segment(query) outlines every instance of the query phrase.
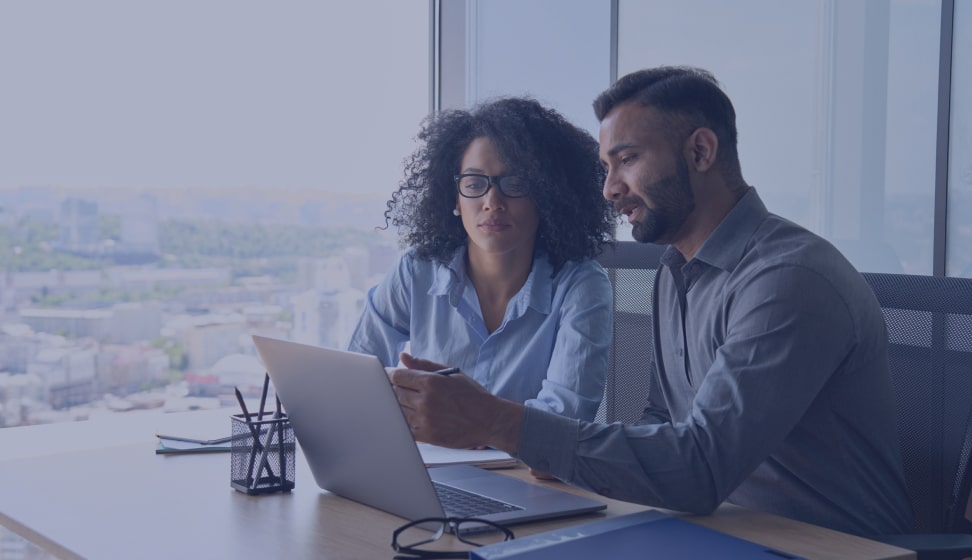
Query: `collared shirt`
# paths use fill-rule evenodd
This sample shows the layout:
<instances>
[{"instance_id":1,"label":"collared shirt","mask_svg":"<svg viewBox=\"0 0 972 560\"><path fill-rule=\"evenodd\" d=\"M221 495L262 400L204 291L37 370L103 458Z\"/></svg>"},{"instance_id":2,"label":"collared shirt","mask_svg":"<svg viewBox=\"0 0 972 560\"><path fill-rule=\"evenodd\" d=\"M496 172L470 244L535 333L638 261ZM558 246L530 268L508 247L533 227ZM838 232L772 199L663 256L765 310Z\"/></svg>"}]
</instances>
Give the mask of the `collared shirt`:
<instances>
[{"instance_id":1,"label":"collared shirt","mask_svg":"<svg viewBox=\"0 0 972 560\"><path fill-rule=\"evenodd\" d=\"M832 245L810 232L767 211L753 188L748 191L688 263L672 246L666 251L656 285L654 323L656 373L651 380L648 406L640 426L598 425L553 418L527 410L522 427L519 454L527 464L610 497L683 511L710 512L726 498L732 503L856 534L898 533L909 529L911 521L896 430L893 393L888 370L886 328L881 309L867 283Z\"/></svg>"},{"instance_id":2,"label":"collared shirt","mask_svg":"<svg viewBox=\"0 0 972 560\"><path fill-rule=\"evenodd\" d=\"M462 246L447 265L421 258L409 250L379 285L370 290L362 316L351 337L349 350L376 355L386 367L396 365L406 342L410 342L410 354L450 366L456 366L495 395L563 416L592 420L602 398L612 332L612 289L606 273L596 261L568 261L554 276L551 262L541 253L535 259L525 284L509 302L501 325L491 334L486 328L476 291L466 274L465 259L466 249Z\"/></svg>"}]
</instances>

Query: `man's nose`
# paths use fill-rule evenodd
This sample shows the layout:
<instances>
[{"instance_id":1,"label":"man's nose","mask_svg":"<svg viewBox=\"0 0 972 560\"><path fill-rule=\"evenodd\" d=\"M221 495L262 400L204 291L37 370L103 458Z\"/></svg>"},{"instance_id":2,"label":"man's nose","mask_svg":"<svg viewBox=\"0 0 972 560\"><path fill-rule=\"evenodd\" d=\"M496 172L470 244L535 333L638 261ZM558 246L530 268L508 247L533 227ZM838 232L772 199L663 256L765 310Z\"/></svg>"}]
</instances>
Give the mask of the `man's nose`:
<instances>
[{"instance_id":1,"label":"man's nose","mask_svg":"<svg viewBox=\"0 0 972 560\"><path fill-rule=\"evenodd\" d=\"M602 196L609 201L613 201L617 200L627 193L628 189L617 173L612 170L609 170L606 176L602 190Z\"/></svg>"}]
</instances>

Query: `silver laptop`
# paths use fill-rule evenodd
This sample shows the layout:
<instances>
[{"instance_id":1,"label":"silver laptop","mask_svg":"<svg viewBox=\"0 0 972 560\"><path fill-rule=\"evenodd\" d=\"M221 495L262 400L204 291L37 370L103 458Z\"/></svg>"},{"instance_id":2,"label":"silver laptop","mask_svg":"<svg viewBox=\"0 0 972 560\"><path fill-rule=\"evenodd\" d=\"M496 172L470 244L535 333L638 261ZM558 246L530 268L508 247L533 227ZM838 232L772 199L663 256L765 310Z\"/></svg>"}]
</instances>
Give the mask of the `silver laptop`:
<instances>
[{"instance_id":1,"label":"silver laptop","mask_svg":"<svg viewBox=\"0 0 972 560\"><path fill-rule=\"evenodd\" d=\"M506 524L586 513L604 509L606 504L552 488L529 483L512 477L466 465L426 468L397 400L384 368L376 357L300 344L258 336L252 337L283 406L289 417L297 440L319 487L339 495L411 520L428 517L475 517ZM449 501L457 494L463 502L471 500L480 504L450 507Z\"/></svg>"}]
</instances>

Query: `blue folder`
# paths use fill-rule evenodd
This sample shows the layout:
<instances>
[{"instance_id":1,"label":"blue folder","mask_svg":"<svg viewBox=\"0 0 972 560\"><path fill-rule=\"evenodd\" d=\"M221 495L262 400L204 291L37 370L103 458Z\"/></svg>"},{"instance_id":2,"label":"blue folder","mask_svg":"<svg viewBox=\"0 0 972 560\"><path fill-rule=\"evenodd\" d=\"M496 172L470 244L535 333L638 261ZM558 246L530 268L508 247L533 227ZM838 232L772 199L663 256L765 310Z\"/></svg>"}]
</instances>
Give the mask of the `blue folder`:
<instances>
[{"instance_id":1,"label":"blue folder","mask_svg":"<svg viewBox=\"0 0 972 560\"><path fill-rule=\"evenodd\" d=\"M652 510L578 525L474 549L470 555L470 560L534 560L555 558L559 560L589 560L593 558L656 558L668 560L715 558L731 560L805 560L796 556L732 536Z\"/></svg>"}]
</instances>

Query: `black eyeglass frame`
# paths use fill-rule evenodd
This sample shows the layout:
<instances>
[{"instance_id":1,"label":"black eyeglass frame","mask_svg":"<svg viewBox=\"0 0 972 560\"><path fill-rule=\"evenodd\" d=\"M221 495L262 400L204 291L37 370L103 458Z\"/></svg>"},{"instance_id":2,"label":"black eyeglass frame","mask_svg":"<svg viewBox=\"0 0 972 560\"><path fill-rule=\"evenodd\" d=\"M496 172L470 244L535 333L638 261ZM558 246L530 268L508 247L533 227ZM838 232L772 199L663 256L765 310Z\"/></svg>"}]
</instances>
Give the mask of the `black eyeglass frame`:
<instances>
[{"instance_id":1,"label":"black eyeglass frame","mask_svg":"<svg viewBox=\"0 0 972 560\"><path fill-rule=\"evenodd\" d=\"M494 185L497 187L504 197L511 198L523 198L530 195L529 187L524 194L510 194L503 188L502 183L505 179L511 178L524 179L517 175L508 175L494 176L478 173L463 173L454 175L454 179L457 190L462 197L474 199L484 197ZM471 196L463 192L463 190L460 185L461 180L466 177L478 177L486 179L487 183L486 189L480 194L475 196Z\"/></svg>"},{"instance_id":2,"label":"black eyeglass frame","mask_svg":"<svg viewBox=\"0 0 972 560\"><path fill-rule=\"evenodd\" d=\"M441 559L468 558L469 551L452 551L426 550L417 547L436 541L443 536L448 528L460 542L477 547L483 544L465 538L457 528L462 524L480 524L503 533L503 542L515 539L514 533L509 528L494 522L477 518L458 518L454 517L438 518L433 517L415 520L399 527L393 532L391 545L394 551L401 555L394 558L411 559ZM430 538L405 546L398 544L398 537L402 532L421 525L435 523L439 524L439 529L433 532Z\"/></svg>"}]
</instances>

